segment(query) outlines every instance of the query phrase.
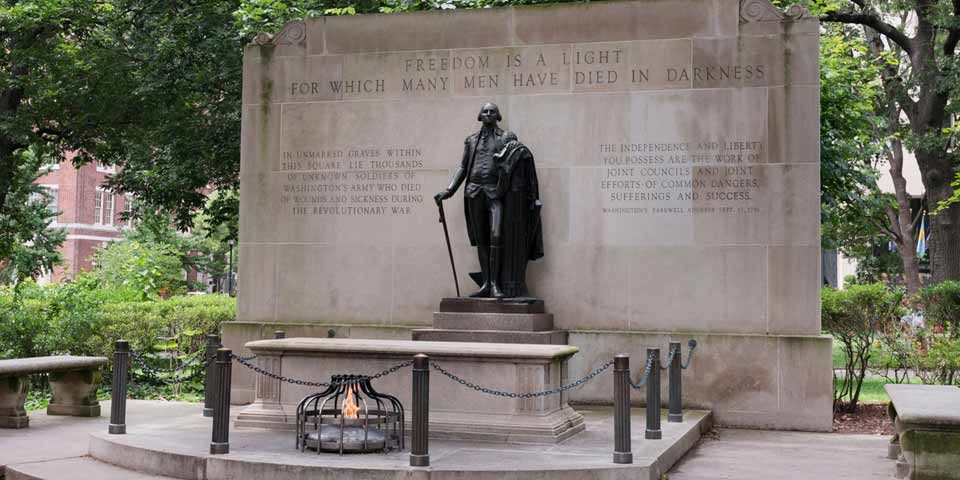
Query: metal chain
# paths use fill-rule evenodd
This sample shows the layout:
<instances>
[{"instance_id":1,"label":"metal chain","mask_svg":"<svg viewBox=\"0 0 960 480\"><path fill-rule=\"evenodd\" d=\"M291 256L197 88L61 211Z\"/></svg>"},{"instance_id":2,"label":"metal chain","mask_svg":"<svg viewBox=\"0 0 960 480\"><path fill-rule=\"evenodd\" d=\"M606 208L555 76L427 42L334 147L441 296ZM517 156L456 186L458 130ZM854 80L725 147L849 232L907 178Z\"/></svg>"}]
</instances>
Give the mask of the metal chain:
<instances>
[{"instance_id":1,"label":"metal chain","mask_svg":"<svg viewBox=\"0 0 960 480\"><path fill-rule=\"evenodd\" d=\"M138 376L169 385L174 385L190 381L204 374L207 366L216 358L210 356L190 374L184 377L172 378L164 378L162 374L168 374L169 372L155 370L144 363L138 357L134 356L144 373Z\"/></svg>"},{"instance_id":2,"label":"metal chain","mask_svg":"<svg viewBox=\"0 0 960 480\"><path fill-rule=\"evenodd\" d=\"M628 382L631 387L638 390L642 389L648 379L652 369L654 357L652 351L648 356L645 368L639 381L639 383L635 384L630 380L628 375Z\"/></svg>"},{"instance_id":3,"label":"metal chain","mask_svg":"<svg viewBox=\"0 0 960 480\"><path fill-rule=\"evenodd\" d=\"M569 384L560 386L550 390L535 392L529 392L521 393L500 391L480 386L467 381L441 367L441 366L434 362L430 362L432 367L455 382L479 392L496 396L511 398L529 398L540 397L557 394L579 386L589 381L613 365L612 360L605 363L577 381Z\"/></svg>"},{"instance_id":4,"label":"metal chain","mask_svg":"<svg viewBox=\"0 0 960 480\"><path fill-rule=\"evenodd\" d=\"M689 366L692 359L693 353L697 346L697 342L695 340L691 340L688 344L690 348L688 353L688 357L686 361L681 366L682 369L687 369Z\"/></svg>"},{"instance_id":5,"label":"metal chain","mask_svg":"<svg viewBox=\"0 0 960 480\"><path fill-rule=\"evenodd\" d=\"M204 351L198 351L193 354L186 360L182 361L181 365L175 368L165 369L153 367L149 366L141 355L138 352L130 350L130 354L144 370L148 370L157 373L178 373L190 367L194 366L195 362Z\"/></svg>"},{"instance_id":6,"label":"metal chain","mask_svg":"<svg viewBox=\"0 0 960 480\"><path fill-rule=\"evenodd\" d=\"M234 356L234 358L248 362L257 358L257 356L255 355L250 355L252 356L244 357Z\"/></svg>"},{"instance_id":7,"label":"metal chain","mask_svg":"<svg viewBox=\"0 0 960 480\"><path fill-rule=\"evenodd\" d=\"M376 374L369 377L371 381L372 380L394 373L401 369L412 365L414 361L410 360L412 361L403 362L394 366L384 370Z\"/></svg>"},{"instance_id":8,"label":"metal chain","mask_svg":"<svg viewBox=\"0 0 960 480\"><path fill-rule=\"evenodd\" d=\"M279 381L296 385L315 387L319 388L351 383L350 381L340 382L314 382L282 376L265 370L256 365L249 363L249 359L231 354L232 358L242 365L252 370L257 373ZM412 361L406 361L386 369L368 378L372 380L394 373L401 369L412 365Z\"/></svg>"},{"instance_id":9,"label":"metal chain","mask_svg":"<svg viewBox=\"0 0 960 480\"><path fill-rule=\"evenodd\" d=\"M671 364L677 352L677 350L671 349L669 353L668 358L665 364L661 364L661 370L669 370Z\"/></svg>"}]
</instances>

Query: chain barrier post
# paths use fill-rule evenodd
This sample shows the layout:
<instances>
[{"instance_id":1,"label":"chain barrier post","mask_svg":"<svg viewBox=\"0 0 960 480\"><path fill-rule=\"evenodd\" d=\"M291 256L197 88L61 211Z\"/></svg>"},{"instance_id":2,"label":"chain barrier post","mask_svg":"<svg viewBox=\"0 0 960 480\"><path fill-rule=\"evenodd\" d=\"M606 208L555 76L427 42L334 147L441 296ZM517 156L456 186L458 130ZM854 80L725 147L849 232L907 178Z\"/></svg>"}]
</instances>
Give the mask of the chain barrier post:
<instances>
[{"instance_id":1,"label":"chain barrier post","mask_svg":"<svg viewBox=\"0 0 960 480\"><path fill-rule=\"evenodd\" d=\"M204 359L205 359L204 399L203 417L213 417L214 413L215 397L215 359L218 349L221 345L219 336L215 334L208 334L206 338Z\"/></svg>"},{"instance_id":2,"label":"chain barrier post","mask_svg":"<svg viewBox=\"0 0 960 480\"><path fill-rule=\"evenodd\" d=\"M682 400L682 380L681 375L682 369L681 346L681 342L670 342L670 348L669 383L668 422L675 423L679 423L683 422Z\"/></svg>"},{"instance_id":3,"label":"chain barrier post","mask_svg":"<svg viewBox=\"0 0 960 480\"><path fill-rule=\"evenodd\" d=\"M215 379L216 383L216 402L214 406L212 437L210 448L210 454L229 454L229 432L230 398L232 354L231 349L221 348L217 350Z\"/></svg>"},{"instance_id":4,"label":"chain barrier post","mask_svg":"<svg viewBox=\"0 0 960 480\"><path fill-rule=\"evenodd\" d=\"M281 330L276 330L274 333L274 339L285 339L286 337L285 331Z\"/></svg>"},{"instance_id":5,"label":"chain barrier post","mask_svg":"<svg viewBox=\"0 0 960 480\"><path fill-rule=\"evenodd\" d=\"M130 356L129 343L124 340L117 340L115 343L115 348L111 394L111 416L108 431L109 434L126 434L125 421L128 373L130 362Z\"/></svg>"},{"instance_id":6,"label":"chain barrier post","mask_svg":"<svg viewBox=\"0 0 960 480\"><path fill-rule=\"evenodd\" d=\"M412 399L413 404L412 417L412 437L410 459L410 465L416 467L425 467L430 465L428 438L429 434L429 359L427 355L419 354L414 356L413 364Z\"/></svg>"},{"instance_id":7,"label":"chain barrier post","mask_svg":"<svg viewBox=\"0 0 960 480\"><path fill-rule=\"evenodd\" d=\"M614 359L614 426L615 446L613 456L613 464L633 464L631 441L630 381L629 356L622 354L617 354Z\"/></svg>"},{"instance_id":8,"label":"chain barrier post","mask_svg":"<svg viewBox=\"0 0 960 480\"><path fill-rule=\"evenodd\" d=\"M660 420L660 348L647 348L647 361L651 363L651 369L646 384L646 426L645 439L662 439L662 434Z\"/></svg>"}]
</instances>

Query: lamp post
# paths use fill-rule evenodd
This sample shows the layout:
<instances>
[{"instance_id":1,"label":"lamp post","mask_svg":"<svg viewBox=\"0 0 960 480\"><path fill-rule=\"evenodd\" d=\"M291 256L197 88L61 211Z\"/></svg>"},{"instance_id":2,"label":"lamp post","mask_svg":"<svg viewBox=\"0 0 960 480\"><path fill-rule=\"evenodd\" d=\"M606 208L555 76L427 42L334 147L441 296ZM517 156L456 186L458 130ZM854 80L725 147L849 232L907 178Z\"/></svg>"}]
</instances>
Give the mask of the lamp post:
<instances>
[{"instance_id":1,"label":"lamp post","mask_svg":"<svg viewBox=\"0 0 960 480\"><path fill-rule=\"evenodd\" d=\"M231 239L227 241L229 246L228 265L227 292L228 295L232 295L233 289L233 258L234 240Z\"/></svg>"}]
</instances>

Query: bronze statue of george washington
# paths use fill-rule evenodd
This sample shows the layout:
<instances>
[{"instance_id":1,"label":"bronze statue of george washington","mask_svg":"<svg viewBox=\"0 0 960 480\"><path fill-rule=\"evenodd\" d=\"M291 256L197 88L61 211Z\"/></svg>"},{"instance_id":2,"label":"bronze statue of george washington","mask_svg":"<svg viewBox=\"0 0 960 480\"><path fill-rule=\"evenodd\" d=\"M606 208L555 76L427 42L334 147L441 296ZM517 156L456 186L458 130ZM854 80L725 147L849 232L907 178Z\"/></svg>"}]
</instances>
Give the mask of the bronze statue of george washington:
<instances>
[{"instance_id":1,"label":"bronze statue of george washington","mask_svg":"<svg viewBox=\"0 0 960 480\"><path fill-rule=\"evenodd\" d=\"M470 135L464 141L464 152L458 169L448 187L434 196L437 202L450 198L465 181L464 202L467 229L471 245L476 246L481 270L479 279L472 275L482 288L470 297L512 298L529 296L525 280L526 264L543 256L543 248L538 181L533 156L529 149L519 141L514 133L497 127L502 118L497 104L485 103L477 118L482 124L481 130Z\"/></svg>"}]
</instances>

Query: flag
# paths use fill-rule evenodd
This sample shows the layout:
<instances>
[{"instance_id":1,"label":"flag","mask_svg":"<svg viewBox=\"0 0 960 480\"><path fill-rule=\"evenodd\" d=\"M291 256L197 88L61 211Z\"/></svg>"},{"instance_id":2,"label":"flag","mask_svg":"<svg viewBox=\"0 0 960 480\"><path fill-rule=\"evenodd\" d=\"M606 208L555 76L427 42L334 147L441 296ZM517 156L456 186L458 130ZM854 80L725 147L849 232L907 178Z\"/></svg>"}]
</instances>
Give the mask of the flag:
<instances>
[{"instance_id":1,"label":"flag","mask_svg":"<svg viewBox=\"0 0 960 480\"><path fill-rule=\"evenodd\" d=\"M925 216L921 218L921 223L918 236L916 250L917 255L923 257L926 253L927 248L926 243L925 220Z\"/></svg>"}]
</instances>

